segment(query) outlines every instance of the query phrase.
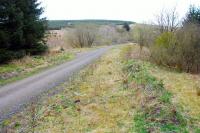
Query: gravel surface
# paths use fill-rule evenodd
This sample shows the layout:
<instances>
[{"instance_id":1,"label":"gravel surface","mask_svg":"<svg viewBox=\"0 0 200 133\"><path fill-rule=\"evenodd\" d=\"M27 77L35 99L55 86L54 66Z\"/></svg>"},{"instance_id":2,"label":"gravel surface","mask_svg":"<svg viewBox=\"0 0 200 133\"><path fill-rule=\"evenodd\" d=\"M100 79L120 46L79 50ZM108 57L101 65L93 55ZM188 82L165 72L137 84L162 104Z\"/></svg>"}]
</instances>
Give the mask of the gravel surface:
<instances>
[{"instance_id":1,"label":"gravel surface","mask_svg":"<svg viewBox=\"0 0 200 133\"><path fill-rule=\"evenodd\" d=\"M75 59L72 61L63 64L56 67L52 68L30 77L2 87L0 89L0 121L1 121L11 116L22 109L23 106L32 102L32 98L39 96L42 93L54 88L62 83L67 81L73 74L74 73L79 71L87 65L91 63L95 60L97 59L110 49L112 47L105 47L103 48L102 48L87 52L80 55Z\"/></svg>"}]
</instances>

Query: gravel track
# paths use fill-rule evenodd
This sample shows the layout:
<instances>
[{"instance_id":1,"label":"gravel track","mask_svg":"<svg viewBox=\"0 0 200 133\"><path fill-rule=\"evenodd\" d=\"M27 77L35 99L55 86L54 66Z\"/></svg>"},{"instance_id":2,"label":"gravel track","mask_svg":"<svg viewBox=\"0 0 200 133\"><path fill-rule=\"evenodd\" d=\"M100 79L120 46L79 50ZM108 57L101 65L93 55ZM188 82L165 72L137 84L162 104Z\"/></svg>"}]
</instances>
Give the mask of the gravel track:
<instances>
[{"instance_id":1,"label":"gravel track","mask_svg":"<svg viewBox=\"0 0 200 133\"><path fill-rule=\"evenodd\" d=\"M66 81L74 74L72 73L78 72L83 68L97 59L110 49L112 47L105 47L103 48L102 48L87 52L80 55L75 59L71 61L47 70L35 75L30 77L13 83L2 87L0 89L0 121L1 121L11 116L17 112L21 111L22 107L27 104L31 103L32 99L49 90L52 89Z\"/></svg>"}]
</instances>

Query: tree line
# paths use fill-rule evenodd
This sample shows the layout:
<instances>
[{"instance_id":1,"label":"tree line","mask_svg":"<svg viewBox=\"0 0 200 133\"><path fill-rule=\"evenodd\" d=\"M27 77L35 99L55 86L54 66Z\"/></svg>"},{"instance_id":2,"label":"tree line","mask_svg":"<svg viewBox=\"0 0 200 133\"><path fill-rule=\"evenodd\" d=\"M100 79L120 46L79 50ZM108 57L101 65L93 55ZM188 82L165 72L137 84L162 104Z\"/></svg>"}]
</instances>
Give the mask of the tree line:
<instances>
[{"instance_id":1,"label":"tree line","mask_svg":"<svg viewBox=\"0 0 200 133\"><path fill-rule=\"evenodd\" d=\"M89 24L101 26L106 25L124 25L126 23L128 25L134 24L136 22L128 21L112 20L104 20L98 19L100 20L90 19L86 20L88 19L84 20L48 20L47 22L48 26L48 30L59 30L66 27L75 27L79 25L84 25Z\"/></svg>"},{"instance_id":2,"label":"tree line","mask_svg":"<svg viewBox=\"0 0 200 133\"><path fill-rule=\"evenodd\" d=\"M45 44L44 35L45 37L46 27L46 22L45 18L41 18L41 14L43 13L43 9L44 8L40 7L40 3L36 0L1 0L0 3L0 63L5 62L6 62L13 59L20 58L28 54L31 55L40 54L47 50L47 46Z\"/></svg>"},{"instance_id":3,"label":"tree line","mask_svg":"<svg viewBox=\"0 0 200 133\"><path fill-rule=\"evenodd\" d=\"M163 10L160 14L156 16L156 23L149 26L145 25L138 28L137 36L137 40L141 47L141 49L145 46L149 47L150 53L150 60L160 65L163 65L172 68L187 72L198 73L200 72L200 34L200 8L195 6L190 6L189 10L182 21L180 21L177 13L175 8L172 10Z\"/></svg>"},{"instance_id":4,"label":"tree line","mask_svg":"<svg viewBox=\"0 0 200 133\"><path fill-rule=\"evenodd\" d=\"M77 47L81 48L86 47L91 47L94 45L107 45L118 44L123 43L130 42L132 37L131 36L130 32L131 28L129 24L129 23L126 22L122 24L124 25L98 25L91 23L77 25L70 29L72 30L69 30L68 28L68 34L66 38L71 46L77 48Z\"/></svg>"}]
</instances>

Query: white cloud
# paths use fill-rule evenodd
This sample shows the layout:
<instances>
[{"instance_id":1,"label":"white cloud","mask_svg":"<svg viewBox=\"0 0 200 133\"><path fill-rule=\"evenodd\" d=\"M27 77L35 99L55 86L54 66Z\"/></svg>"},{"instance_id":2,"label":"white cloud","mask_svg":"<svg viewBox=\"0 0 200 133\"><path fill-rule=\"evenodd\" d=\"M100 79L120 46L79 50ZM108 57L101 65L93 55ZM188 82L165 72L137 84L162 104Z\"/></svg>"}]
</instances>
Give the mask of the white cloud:
<instances>
[{"instance_id":1,"label":"white cloud","mask_svg":"<svg viewBox=\"0 0 200 133\"><path fill-rule=\"evenodd\" d=\"M176 6L180 16L183 16L186 12L187 11L190 4L200 5L200 0L40 0L45 8L45 12L44 16L45 16L49 19L108 19L129 20L140 22L147 21L152 19L156 13L156 12L160 11L163 7L166 8L172 8Z\"/></svg>"}]
</instances>

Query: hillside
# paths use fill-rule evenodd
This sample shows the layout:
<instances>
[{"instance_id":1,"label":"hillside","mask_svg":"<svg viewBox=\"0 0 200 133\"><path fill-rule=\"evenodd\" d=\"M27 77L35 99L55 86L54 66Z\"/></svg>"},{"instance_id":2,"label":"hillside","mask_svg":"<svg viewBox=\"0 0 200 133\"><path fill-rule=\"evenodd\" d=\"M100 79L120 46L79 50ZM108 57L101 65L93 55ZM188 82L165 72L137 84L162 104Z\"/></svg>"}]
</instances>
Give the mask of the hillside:
<instances>
[{"instance_id":1,"label":"hillside","mask_svg":"<svg viewBox=\"0 0 200 133\"><path fill-rule=\"evenodd\" d=\"M59 29L63 27L70 26L72 26L80 24L90 23L100 25L123 25L124 23L133 24L136 22L129 21L113 20L48 20L48 29Z\"/></svg>"}]
</instances>

